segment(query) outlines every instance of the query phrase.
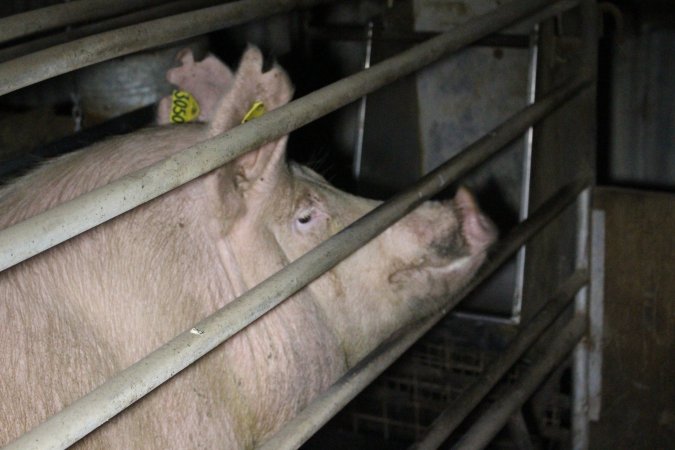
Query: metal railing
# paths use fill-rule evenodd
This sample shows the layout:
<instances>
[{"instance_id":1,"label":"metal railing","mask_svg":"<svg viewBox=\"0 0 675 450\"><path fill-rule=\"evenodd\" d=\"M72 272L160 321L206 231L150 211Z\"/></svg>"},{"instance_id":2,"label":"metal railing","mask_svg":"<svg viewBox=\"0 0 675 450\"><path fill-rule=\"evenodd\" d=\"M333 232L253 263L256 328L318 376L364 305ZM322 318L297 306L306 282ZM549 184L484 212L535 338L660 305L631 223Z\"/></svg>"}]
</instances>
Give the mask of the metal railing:
<instances>
[{"instance_id":1,"label":"metal railing","mask_svg":"<svg viewBox=\"0 0 675 450\"><path fill-rule=\"evenodd\" d=\"M43 448L63 448L71 445L270 310L355 251L421 203L494 155L536 123L593 82L591 74L583 74L521 111L418 182L199 323L184 332L8 445L6 449ZM479 17L356 74L334 83L221 135L22 222L0 231L0 271L5 269L117 216L230 161L248 151L286 134L483 37L528 16L536 15L538 20L559 12L559 7L547 0L520 0L508 4L491 13ZM208 17L199 27L190 26L171 31L168 25L176 16L154 21L163 24L152 37L126 36L134 26L65 44L0 64L0 93L5 93L55 75L117 56L271 14L321 3L327 1L267 1L243 0L180 15L194 21ZM589 185L589 177L582 177L579 181L568 186L515 230L501 245L500 249L477 278L442 312L417 325L389 348L380 348L360 363L267 443L264 448L295 448L427 330L449 309L570 203ZM82 56L75 56L76 49L94 42L102 43L104 39L115 39L115 44L107 43ZM18 73L32 72L22 80ZM582 274L573 279L575 288ZM576 2L560 2L569 6Z\"/></svg>"},{"instance_id":2,"label":"metal railing","mask_svg":"<svg viewBox=\"0 0 675 450\"><path fill-rule=\"evenodd\" d=\"M88 22L70 27L63 31L36 38L7 47L0 48L0 62L4 62L16 57L26 55L33 52L99 33L164 17L211 6L222 3L222 0L178 0L166 3L98 21L92 23ZM11 20L22 20L15 15Z\"/></svg>"},{"instance_id":3,"label":"metal railing","mask_svg":"<svg viewBox=\"0 0 675 450\"><path fill-rule=\"evenodd\" d=\"M5 269L121 214L228 162L240 155L265 143L271 141L358 99L364 95L413 72L493 32L511 24L520 18L545 8L550 3L545 0L522 0L480 17L373 66L300 98L257 119L237 127L215 138L191 147L180 153L152 166L138 171L4 230L0 234L0 271ZM3 78L0 64L0 91ZM17 242L25 242L24 246L17 248Z\"/></svg>"},{"instance_id":4,"label":"metal railing","mask_svg":"<svg viewBox=\"0 0 675 450\"><path fill-rule=\"evenodd\" d=\"M0 64L0 96L43 80L110 59L210 32L296 9L309 7L336 0L240 0L141 23L86 37L42 50L4 62Z\"/></svg>"},{"instance_id":5,"label":"metal railing","mask_svg":"<svg viewBox=\"0 0 675 450\"><path fill-rule=\"evenodd\" d=\"M49 6L6 17L0 18L0 43L65 26L87 21L113 16L117 14L124 13L137 9L155 5L163 0L118 0L114 2L103 0L89 0L87 1L77 1Z\"/></svg>"}]
</instances>

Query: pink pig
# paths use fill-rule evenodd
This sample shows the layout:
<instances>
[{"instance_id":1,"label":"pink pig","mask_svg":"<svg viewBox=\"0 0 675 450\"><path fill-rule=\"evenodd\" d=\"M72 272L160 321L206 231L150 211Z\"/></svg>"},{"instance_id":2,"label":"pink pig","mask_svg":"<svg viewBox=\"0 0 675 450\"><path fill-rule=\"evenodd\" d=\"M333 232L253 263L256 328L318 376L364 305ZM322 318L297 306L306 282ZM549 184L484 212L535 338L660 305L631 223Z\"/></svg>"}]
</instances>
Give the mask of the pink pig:
<instances>
[{"instance_id":1,"label":"pink pig","mask_svg":"<svg viewBox=\"0 0 675 450\"><path fill-rule=\"evenodd\" d=\"M281 138L177 189L0 274L0 356L0 445L6 444L289 263L375 207L379 203L350 195L334 188L314 171L285 160L285 138ZM397 328L428 313L469 281L483 261L496 232L467 191L461 189L453 201L426 203L297 294L77 444L94 449L250 448L260 443ZM263 73L261 52L249 47L234 78L225 67L219 100L204 109L204 123L157 127L114 138L47 163L0 191L0 229L168 156L237 125L255 100L263 102L269 111L291 100L292 86L279 66ZM204 97L199 72L191 81L196 97ZM191 55L182 54L184 64L193 65ZM207 75L208 98L215 98Z\"/></svg>"}]
</instances>

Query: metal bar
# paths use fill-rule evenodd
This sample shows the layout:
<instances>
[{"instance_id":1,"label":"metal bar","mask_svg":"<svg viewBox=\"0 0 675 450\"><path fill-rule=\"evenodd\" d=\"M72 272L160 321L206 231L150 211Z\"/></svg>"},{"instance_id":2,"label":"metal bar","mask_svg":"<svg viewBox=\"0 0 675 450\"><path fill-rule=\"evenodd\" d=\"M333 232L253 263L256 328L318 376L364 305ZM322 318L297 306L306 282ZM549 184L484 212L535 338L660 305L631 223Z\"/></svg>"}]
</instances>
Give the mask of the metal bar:
<instances>
[{"instance_id":1,"label":"metal bar","mask_svg":"<svg viewBox=\"0 0 675 450\"><path fill-rule=\"evenodd\" d=\"M191 330L182 333L138 362L109 379L105 383L67 407L15 441L6 449L33 448L62 448L72 444L242 329L325 272L437 192L447 187L459 177L480 164L525 131L533 121L540 119L577 93L587 83L581 79L554 92L544 99L514 115L511 119L429 174L385 204L378 207L351 225L199 323ZM244 126L253 124L273 115L274 111L246 124L240 129L252 129ZM545 218L552 219L557 211L544 210ZM514 252L521 244L515 247L506 247L507 251ZM570 196L570 192L563 190L561 195ZM567 188L572 190L580 188L575 185ZM493 258L492 263L499 262L499 258Z\"/></svg>"},{"instance_id":2,"label":"metal bar","mask_svg":"<svg viewBox=\"0 0 675 450\"><path fill-rule=\"evenodd\" d=\"M526 422L521 409L518 409L508 421L508 425L509 433L515 445L518 450L535 450L535 447L531 439Z\"/></svg>"},{"instance_id":3,"label":"metal bar","mask_svg":"<svg viewBox=\"0 0 675 450\"><path fill-rule=\"evenodd\" d=\"M525 134L524 139L523 158L522 165L523 175L521 179L521 190L519 220L521 221L527 218L529 211L530 197L533 143L534 143L534 128L530 127ZM539 24L535 24L530 35L530 49L528 75L527 100L527 104L531 104L536 101L537 89L537 74L539 50ZM525 268L527 247L523 246L519 251L517 255L516 266L516 274L513 306L511 315L518 323L521 318L523 296L523 292L525 284Z\"/></svg>"},{"instance_id":4,"label":"metal bar","mask_svg":"<svg viewBox=\"0 0 675 450\"><path fill-rule=\"evenodd\" d=\"M474 424L460 439L453 447L453 450L468 449L472 450L484 448L500 430L513 414L530 396L552 370L559 365L562 361L572 350L586 332L586 322L584 318L576 317L569 322L551 344L542 349L537 356L536 361L522 376L515 384L506 389L505 395L497 400Z\"/></svg>"},{"instance_id":5,"label":"metal bar","mask_svg":"<svg viewBox=\"0 0 675 450\"><path fill-rule=\"evenodd\" d=\"M599 33L598 29L600 20L597 3L595 0L580 0L580 5L582 25L582 35L581 40L584 47L583 52L583 69L589 77L597 78L598 58L598 41Z\"/></svg>"},{"instance_id":6,"label":"metal bar","mask_svg":"<svg viewBox=\"0 0 675 450\"><path fill-rule=\"evenodd\" d=\"M83 22L112 16L133 10L155 5L162 2L159 0L119 0L112 2L105 0L83 0L53 5L5 17L0 19L0 43L37 33L48 31L56 28Z\"/></svg>"},{"instance_id":7,"label":"metal bar","mask_svg":"<svg viewBox=\"0 0 675 450\"><path fill-rule=\"evenodd\" d=\"M417 450L427 450L439 448L443 443L524 353L536 340L572 302L574 296L588 281L588 273L584 270L579 270L566 280L547 304L519 333L510 344L489 366L479 379L464 391L460 397L452 402L433 422L422 439L413 448Z\"/></svg>"},{"instance_id":8,"label":"metal bar","mask_svg":"<svg viewBox=\"0 0 675 450\"><path fill-rule=\"evenodd\" d=\"M565 187L550 199L528 219L519 225L504 239L477 276L436 314L405 329L378 347L349 371L328 390L320 395L297 416L261 446L260 450L296 449L369 384L403 353L475 288L482 283L513 255L521 246L572 203L578 194L587 184L589 180L582 180Z\"/></svg>"},{"instance_id":9,"label":"metal bar","mask_svg":"<svg viewBox=\"0 0 675 450\"><path fill-rule=\"evenodd\" d=\"M451 31L412 48L356 74L329 85L252 121L239 126L215 138L191 147L156 164L123 177L103 187L89 192L6 229L0 232L0 271L5 269L102 223L230 161L243 153L290 132L339 108L374 90L413 72L485 35L513 22L523 15L535 11L543 4L548 4L548 0L525 0L511 3L495 12L477 18ZM540 114L545 114L584 86L589 80L578 78L536 106L518 120L530 125ZM244 0L231 5L250 4L250 0ZM213 7L198 11L211 11ZM20 249L17 243L24 243Z\"/></svg>"},{"instance_id":10,"label":"metal bar","mask_svg":"<svg viewBox=\"0 0 675 450\"><path fill-rule=\"evenodd\" d=\"M4 94L55 76L105 60L234 25L262 17L336 0L243 0L223 5L130 26L88 37L47 49L0 64L0 96ZM493 27L492 32L510 24L519 18L541 9L541 14L557 14L561 8L542 0L519 0L469 22L446 34L458 37L460 28L465 31L469 37L469 31L479 31L466 25L473 23ZM474 38L470 36L467 43L459 45L455 50L488 34L489 32ZM569 0L559 2L565 6Z\"/></svg>"},{"instance_id":11,"label":"metal bar","mask_svg":"<svg viewBox=\"0 0 675 450\"><path fill-rule=\"evenodd\" d=\"M588 405L588 359L589 355L588 340L585 336L574 349L572 371L572 448L580 450L587 449L589 440ZM580 195L578 203L576 265L577 269L588 269L588 239L590 228L589 218L590 204L590 187ZM588 288L584 287L577 294L575 300L575 311L578 317L584 320L585 330L588 331Z\"/></svg>"},{"instance_id":12,"label":"metal bar","mask_svg":"<svg viewBox=\"0 0 675 450\"><path fill-rule=\"evenodd\" d=\"M60 33L52 34L8 47L0 49L0 63L5 61L53 46L98 33L171 15L215 5L223 2L223 0L179 0L108 19L89 24L79 25Z\"/></svg>"},{"instance_id":13,"label":"metal bar","mask_svg":"<svg viewBox=\"0 0 675 450\"><path fill-rule=\"evenodd\" d=\"M341 41L362 41L368 39L367 34L362 27L357 27L345 25L330 25L318 27L309 27L308 34L310 39L323 39ZM482 46L525 48L529 47L529 37L510 34L494 34L475 41L473 45ZM439 34L434 32L409 32L386 29L376 30L374 37L374 41L388 41L417 42L431 38ZM518 27L529 24L536 24L547 18L558 15L578 5L581 0L557 0L544 9L522 21L517 23Z\"/></svg>"},{"instance_id":14,"label":"metal bar","mask_svg":"<svg viewBox=\"0 0 675 450\"><path fill-rule=\"evenodd\" d=\"M363 26L340 25L324 25L317 27L310 27L308 30L308 35L310 39L319 40L342 41L367 41L372 39L374 41L387 41L419 43L439 35L439 32L422 32L390 30L389 29L375 30L372 37L369 30L364 30ZM527 48L529 44L529 38L526 36L507 34L494 34L478 40L471 45L479 46L500 47Z\"/></svg>"},{"instance_id":15,"label":"metal bar","mask_svg":"<svg viewBox=\"0 0 675 450\"><path fill-rule=\"evenodd\" d=\"M533 15L526 20L523 21L523 23L531 23L533 24L542 22L542 21L552 17L557 16L579 5L583 0L562 0L550 5L547 9Z\"/></svg>"},{"instance_id":16,"label":"metal bar","mask_svg":"<svg viewBox=\"0 0 675 450\"><path fill-rule=\"evenodd\" d=\"M358 184L361 179L362 156L365 130L365 125L367 102L367 96L364 95L360 100L357 121L357 134L353 162L353 175ZM369 69L371 65L372 48L373 38L373 23L371 20L367 26L367 39L365 47L365 54L364 69Z\"/></svg>"},{"instance_id":17,"label":"metal bar","mask_svg":"<svg viewBox=\"0 0 675 450\"><path fill-rule=\"evenodd\" d=\"M329 2L336 0L240 0L191 12L175 15L121 28L76 40L20 57L0 64L0 96L40 81L106 60L165 44L181 40L264 17Z\"/></svg>"},{"instance_id":18,"label":"metal bar","mask_svg":"<svg viewBox=\"0 0 675 450\"><path fill-rule=\"evenodd\" d=\"M572 399L571 448L578 450L586 450L589 445L589 375L588 371L589 359L589 341L587 337L580 341L574 352L572 370ZM582 59L582 73L592 77L596 75L597 57L597 28L598 22L596 1L592 0L582 0L580 5L582 28L582 40L585 47ZM590 189L587 189L580 197L578 206L576 268L588 268L589 264L590 202ZM577 295L575 302L575 312L585 320L586 330L589 325L588 298L588 289L584 288ZM591 158L594 151L594 139L586 153L586 160L579 163L593 165Z\"/></svg>"},{"instance_id":19,"label":"metal bar","mask_svg":"<svg viewBox=\"0 0 675 450\"><path fill-rule=\"evenodd\" d=\"M604 280L605 236L605 212L600 210L593 210L591 218L591 259L590 268L591 278L589 298L589 342L590 346L589 353L589 388L589 419L595 421L599 421L602 402L602 379L604 308Z\"/></svg>"}]
</instances>

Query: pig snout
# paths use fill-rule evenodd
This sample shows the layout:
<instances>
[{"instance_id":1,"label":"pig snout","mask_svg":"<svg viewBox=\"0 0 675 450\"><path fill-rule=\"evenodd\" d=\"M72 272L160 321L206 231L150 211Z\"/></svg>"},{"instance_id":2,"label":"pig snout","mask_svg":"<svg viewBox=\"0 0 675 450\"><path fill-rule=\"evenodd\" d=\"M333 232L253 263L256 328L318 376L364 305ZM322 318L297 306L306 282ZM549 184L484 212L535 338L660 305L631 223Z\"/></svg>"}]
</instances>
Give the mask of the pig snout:
<instances>
[{"instance_id":1,"label":"pig snout","mask_svg":"<svg viewBox=\"0 0 675 450\"><path fill-rule=\"evenodd\" d=\"M428 296L444 296L456 292L468 282L484 261L487 251L497 236L496 228L492 223L480 210L473 197L466 188L460 188L454 199L440 202L427 202L391 229L390 239L395 241L393 247L399 260L398 268L390 276L388 281L400 289L413 289L417 286L424 285L422 291Z\"/></svg>"},{"instance_id":2,"label":"pig snout","mask_svg":"<svg viewBox=\"0 0 675 450\"><path fill-rule=\"evenodd\" d=\"M475 200L469 191L465 188L461 187L452 201L456 212L460 219L461 229L467 245L471 254L483 253L497 240L497 229L490 219L481 212Z\"/></svg>"}]
</instances>

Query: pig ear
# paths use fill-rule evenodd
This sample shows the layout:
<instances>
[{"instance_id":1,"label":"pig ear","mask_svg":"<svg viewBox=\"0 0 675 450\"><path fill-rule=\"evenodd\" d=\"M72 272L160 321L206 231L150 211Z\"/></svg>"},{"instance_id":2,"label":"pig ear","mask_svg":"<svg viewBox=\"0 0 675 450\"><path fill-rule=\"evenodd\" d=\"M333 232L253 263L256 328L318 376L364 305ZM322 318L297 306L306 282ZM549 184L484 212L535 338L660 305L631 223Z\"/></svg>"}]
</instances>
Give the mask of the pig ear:
<instances>
[{"instance_id":1,"label":"pig ear","mask_svg":"<svg viewBox=\"0 0 675 450\"><path fill-rule=\"evenodd\" d=\"M182 66L188 67L194 64L194 56L190 48L186 48L179 51L176 55L174 59L178 62L180 62ZM169 70L167 73L167 80L173 83L172 79L171 74L176 72L173 70Z\"/></svg>"},{"instance_id":2,"label":"pig ear","mask_svg":"<svg viewBox=\"0 0 675 450\"><path fill-rule=\"evenodd\" d=\"M462 186L457 191L454 201L455 206L462 223L462 231L464 236L471 247L475 248L484 247L494 240L496 233L496 229L489 219L482 214L475 199L468 189Z\"/></svg>"},{"instance_id":3,"label":"pig ear","mask_svg":"<svg viewBox=\"0 0 675 450\"><path fill-rule=\"evenodd\" d=\"M209 54L201 61L195 61L191 50L187 48L180 51L176 56L176 60L181 65L167 71L166 80L179 90L189 92L199 105L199 113L198 120L203 121L210 121L218 101L231 87L233 80L233 75L229 68L214 56ZM157 114L157 122L161 124L170 123L172 96L167 96L160 101Z\"/></svg>"},{"instance_id":4,"label":"pig ear","mask_svg":"<svg viewBox=\"0 0 675 450\"><path fill-rule=\"evenodd\" d=\"M235 162L235 183L238 189L245 190L254 185L274 186L279 175L286 167L285 157L286 151L287 135L276 141L269 143L258 149L249 152L239 157Z\"/></svg>"},{"instance_id":5,"label":"pig ear","mask_svg":"<svg viewBox=\"0 0 675 450\"><path fill-rule=\"evenodd\" d=\"M273 110L287 103L292 98L293 88L287 75L281 67L275 64L272 69L263 73L263 57L259 49L250 45L244 54L234 77L232 88L220 100L216 106L210 124L210 135L214 136L224 132L240 124L245 116L249 113L255 102L262 102L265 111Z\"/></svg>"}]
</instances>

